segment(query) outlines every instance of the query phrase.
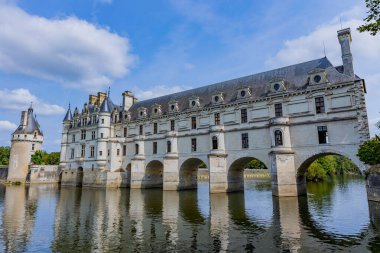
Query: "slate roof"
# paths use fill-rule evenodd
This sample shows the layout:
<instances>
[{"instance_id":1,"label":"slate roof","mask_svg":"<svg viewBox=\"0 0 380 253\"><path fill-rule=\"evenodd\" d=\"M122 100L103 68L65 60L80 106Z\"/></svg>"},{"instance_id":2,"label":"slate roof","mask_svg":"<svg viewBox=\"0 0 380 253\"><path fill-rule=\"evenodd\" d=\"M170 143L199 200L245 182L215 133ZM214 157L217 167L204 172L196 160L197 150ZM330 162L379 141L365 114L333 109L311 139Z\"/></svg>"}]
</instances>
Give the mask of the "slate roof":
<instances>
[{"instance_id":1,"label":"slate roof","mask_svg":"<svg viewBox=\"0 0 380 253\"><path fill-rule=\"evenodd\" d=\"M65 116L63 121L71 121L73 118L70 107L70 104L67 112Z\"/></svg>"},{"instance_id":2,"label":"slate roof","mask_svg":"<svg viewBox=\"0 0 380 253\"><path fill-rule=\"evenodd\" d=\"M99 112L109 112L109 113L113 111L115 107L114 103L111 100L108 96L104 99L104 100L100 107Z\"/></svg>"},{"instance_id":3,"label":"slate roof","mask_svg":"<svg viewBox=\"0 0 380 253\"><path fill-rule=\"evenodd\" d=\"M33 114L33 109L31 106L28 110L27 118L27 122L26 126L24 126L20 125L13 134L32 134L36 131L37 131L39 135L43 135L41 129L40 131L40 126L37 120Z\"/></svg>"},{"instance_id":4,"label":"slate roof","mask_svg":"<svg viewBox=\"0 0 380 253\"><path fill-rule=\"evenodd\" d=\"M150 117L152 105L160 104L163 114L167 114L169 107L168 103L174 100L178 102L179 112L189 110L189 99L193 96L199 97L201 107L206 107L211 106L212 95L223 93L224 97L224 103L229 103L235 101L237 97L237 90L246 88L250 88L252 94L251 98L255 99L268 96L269 85L273 80L280 79L285 81L287 91L293 91L306 89L308 82L309 72L313 70L320 69L325 71L329 82L334 83L353 80L352 78L340 72L340 68L335 68L327 58L322 58L268 71L251 75L230 80L176 93L142 101L135 103L130 109L132 121L138 117L138 108L143 107L147 108L147 117Z\"/></svg>"}]
</instances>

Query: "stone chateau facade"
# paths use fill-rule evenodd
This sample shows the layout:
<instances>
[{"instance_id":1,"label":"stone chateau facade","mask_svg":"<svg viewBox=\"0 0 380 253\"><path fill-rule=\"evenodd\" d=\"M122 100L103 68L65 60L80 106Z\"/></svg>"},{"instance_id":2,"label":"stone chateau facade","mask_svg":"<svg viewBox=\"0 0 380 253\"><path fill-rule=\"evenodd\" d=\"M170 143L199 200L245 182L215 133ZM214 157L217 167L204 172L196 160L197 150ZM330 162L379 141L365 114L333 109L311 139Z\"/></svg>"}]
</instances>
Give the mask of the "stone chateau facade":
<instances>
[{"instance_id":1,"label":"stone chateau facade","mask_svg":"<svg viewBox=\"0 0 380 253\"><path fill-rule=\"evenodd\" d=\"M129 90L122 94L123 102L122 106L115 105L108 94L100 92L96 95L91 95L81 111L76 107L73 114L69 108L63 122L60 167L62 171L62 184L101 187L120 187L143 188L159 187L165 190L177 190L197 188L197 169L202 163L207 166L209 173L210 192L215 193L242 190L244 185L243 173L245 165L254 158L263 162L272 174L272 182L273 194L279 196L297 196L305 193L305 170L318 157L328 154L339 154L349 158L361 168L365 167L356 156L358 146L369 137L369 133L365 100L365 81L354 74L353 59L350 48L351 38L350 28L338 31L338 37L342 52L343 66L333 66L326 57L277 69L160 97L139 102Z\"/></svg>"}]
</instances>

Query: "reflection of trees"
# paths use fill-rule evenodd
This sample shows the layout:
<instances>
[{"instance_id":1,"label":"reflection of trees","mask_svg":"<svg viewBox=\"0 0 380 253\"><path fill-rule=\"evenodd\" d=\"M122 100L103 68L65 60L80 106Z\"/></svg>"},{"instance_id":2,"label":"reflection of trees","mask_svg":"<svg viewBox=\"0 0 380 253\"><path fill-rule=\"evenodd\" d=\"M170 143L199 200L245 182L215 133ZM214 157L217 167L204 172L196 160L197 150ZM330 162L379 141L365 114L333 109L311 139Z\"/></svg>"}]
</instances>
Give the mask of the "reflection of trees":
<instances>
[{"instance_id":1,"label":"reflection of trees","mask_svg":"<svg viewBox=\"0 0 380 253\"><path fill-rule=\"evenodd\" d=\"M308 197L304 196L298 197L299 206L299 210L302 224L317 238L322 241L331 244L336 245L343 246L347 247L348 246L360 245L364 237L368 234L368 230L365 228L362 229L362 231L354 236L352 235L343 235L339 234L331 233L323 229L318 223L314 221L312 216L310 213L308 203Z\"/></svg>"},{"instance_id":2,"label":"reflection of trees","mask_svg":"<svg viewBox=\"0 0 380 253\"><path fill-rule=\"evenodd\" d=\"M310 203L311 203L319 210L331 209L325 207L330 207L332 204L332 193L335 187L336 187L335 180L331 179L328 180L317 182L308 182L307 185L307 192L309 193L309 197Z\"/></svg>"},{"instance_id":3,"label":"reflection of trees","mask_svg":"<svg viewBox=\"0 0 380 253\"><path fill-rule=\"evenodd\" d=\"M380 203L378 202L372 201L368 201L370 218L372 228L373 228L374 233L373 237L370 238L368 243L370 251L373 252L380 252L380 243L379 245L380 237Z\"/></svg>"},{"instance_id":4,"label":"reflection of trees","mask_svg":"<svg viewBox=\"0 0 380 253\"><path fill-rule=\"evenodd\" d=\"M145 189L142 192L144 196L145 211L147 215L148 216L152 218L153 218L162 213L163 203L163 193L161 189Z\"/></svg>"},{"instance_id":5,"label":"reflection of trees","mask_svg":"<svg viewBox=\"0 0 380 253\"><path fill-rule=\"evenodd\" d=\"M179 195L179 207L180 213L184 220L188 222L193 224L198 225L204 224L205 220L201 213L201 212L198 206L197 191L183 191L178 193Z\"/></svg>"}]
</instances>

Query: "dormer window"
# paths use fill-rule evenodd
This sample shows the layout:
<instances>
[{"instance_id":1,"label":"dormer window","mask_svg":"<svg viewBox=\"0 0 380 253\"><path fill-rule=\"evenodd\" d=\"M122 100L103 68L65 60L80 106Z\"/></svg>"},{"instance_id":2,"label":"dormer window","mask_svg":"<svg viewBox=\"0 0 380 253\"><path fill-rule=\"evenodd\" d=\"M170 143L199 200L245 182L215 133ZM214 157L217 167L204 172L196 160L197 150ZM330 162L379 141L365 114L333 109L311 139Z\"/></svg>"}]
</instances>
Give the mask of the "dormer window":
<instances>
[{"instance_id":1,"label":"dormer window","mask_svg":"<svg viewBox=\"0 0 380 253\"><path fill-rule=\"evenodd\" d=\"M243 99L251 96L251 93L249 88L246 88L238 90L238 97L239 99Z\"/></svg>"},{"instance_id":2,"label":"dormer window","mask_svg":"<svg viewBox=\"0 0 380 253\"><path fill-rule=\"evenodd\" d=\"M212 97L212 103L217 104L215 103L220 103L224 101L223 93L216 93L218 94L214 94Z\"/></svg>"},{"instance_id":3,"label":"dormer window","mask_svg":"<svg viewBox=\"0 0 380 253\"><path fill-rule=\"evenodd\" d=\"M154 104L152 107L152 115L155 116L160 116L162 111L161 109L161 105L157 104Z\"/></svg>"},{"instance_id":4,"label":"dormer window","mask_svg":"<svg viewBox=\"0 0 380 253\"><path fill-rule=\"evenodd\" d=\"M275 79L270 82L270 92L279 92L286 91L285 82L284 80L280 79Z\"/></svg>"},{"instance_id":5,"label":"dormer window","mask_svg":"<svg viewBox=\"0 0 380 253\"><path fill-rule=\"evenodd\" d=\"M139 108L138 109L138 117L141 118L145 118L147 116L147 112L146 108L142 107L141 107Z\"/></svg>"},{"instance_id":6,"label":"dormer window","mask_svg":"<svg viewBox=\"0 0 380 253\"><path fill-rule=\"evenodd\" d=\"M309 84L311 85L315 85L328 82L326 75L326 73L324 69L323 69L318 68L313 70L308 73L309 75Z\"/></svg>"},{"instance_id":7,"label":"dormer window","mask_svg":"<svg viewBox=\"0 0 380 253\"><path fill-rule=\"evenodd\" d=\"M177 112L178 112L179 108L178 106L178 102L174 100L173 100L171 101L170 101L168 105L169 111L170 113Z\"/></svg>"},{"instance_id":8,"label":"dormer window","mask_svg":"<svg viewBox=\"0 0 380 253\"><path fill-rule=\"evenodd\" d=\"M195 96L191 96L193 97L190 97L189 102L190 109L191 108L199 107L200 106L199 97Z\"/></svg>"}]
</instances>

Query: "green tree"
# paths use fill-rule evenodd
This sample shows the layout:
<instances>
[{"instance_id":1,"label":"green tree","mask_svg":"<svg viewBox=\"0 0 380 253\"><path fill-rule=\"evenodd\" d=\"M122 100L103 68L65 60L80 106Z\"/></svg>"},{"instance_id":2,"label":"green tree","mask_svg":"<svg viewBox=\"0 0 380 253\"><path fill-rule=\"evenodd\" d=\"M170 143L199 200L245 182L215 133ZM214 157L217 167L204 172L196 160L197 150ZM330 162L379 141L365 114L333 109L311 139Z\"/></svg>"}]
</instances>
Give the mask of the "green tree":
<instances>
[{"instance_id":1,"label":"green tree","mask_svg":"<svg viewBox=\"0 0 380 253\"><path fill-rule=\"evenodd\" d=\"M44 151L40 150L38 150L32 155L31 159L33 164L38 165L58 165L60 160L60 152L56 152L48 153Z\"/></svg>"},{"instance_id":2,"label":"green tree","mask_svg":"<svg viewBox=\"0 0 380 253\"><path fill-rule=\"evenodd\" d=\"M45 152L41 150L37 150L31 157L31 159L32 163L36 165L40 165L44 163L41 162L43 161L43 157Z\"/></svg>"},{"instance_id":3,"label":"green tree","mask_svg":"<svg viewBox=\"0 0 380 253\"><path fill-rule=\"evenodd\" d=\"M374 138L365 142L361 145L360 145L357 156L358 156L360 160L366 164L371 165L373 165L380 164L380 141L378 138Z\"/></svg>"},{"instance_id":4,"label":"green tree","mask_svg":"<svg viewBox=\"0 0 380 253\"><path fill-rule=\"evenodd\" d=\"M263 164L260 160L254 159L253 160L249 162L246 166L246 168L251 169L267 169L265 165L266 164Z\"/></svg>"},{"instance_id":5,"label":"green tree","mask_svg":"<svg viewBox=\"0 0 380 253\"><path fill-rule=\"evenodd\" d=\"M359 32L370 32L371 35L375 36L380 30L380 0L365 0L366 6L369 10L367 11L368 15L364 20L366 22L365 24L358 27Z\"/></svg>"},{"instance_id":6,"label":"green tree","mask_svg":"<svg viewBox=\"0 0 380 253\"><path fill-rule=\"evenodd\" d=\"M10 147L0 147L0 165L9 165L10 151Z\"/></svg>"},{"instance_id":7,"label":"green tree","mask_svg":"<svg viewBox=\"0 0 380 253\"><path fill-rule=\"evenodd\" d=\"M325 179L325 178L327 175L326 171L321 164L317 162L313 162L309 167L307 171L306 177L308 181L319 181Z\"/></svg>"},{"instance_id":8,"label":"green tree","mask_svg":"<svg viewBox=\"0 0 380 253\"><path fill-rule=\"evenodd\" d=\"M45 163L43 164L50 165L59 165L60 159L60 152L53 152L49 154L45 154L47 155L43 158L45 158L43 162Z\"/></svg>"}]
</instances>

